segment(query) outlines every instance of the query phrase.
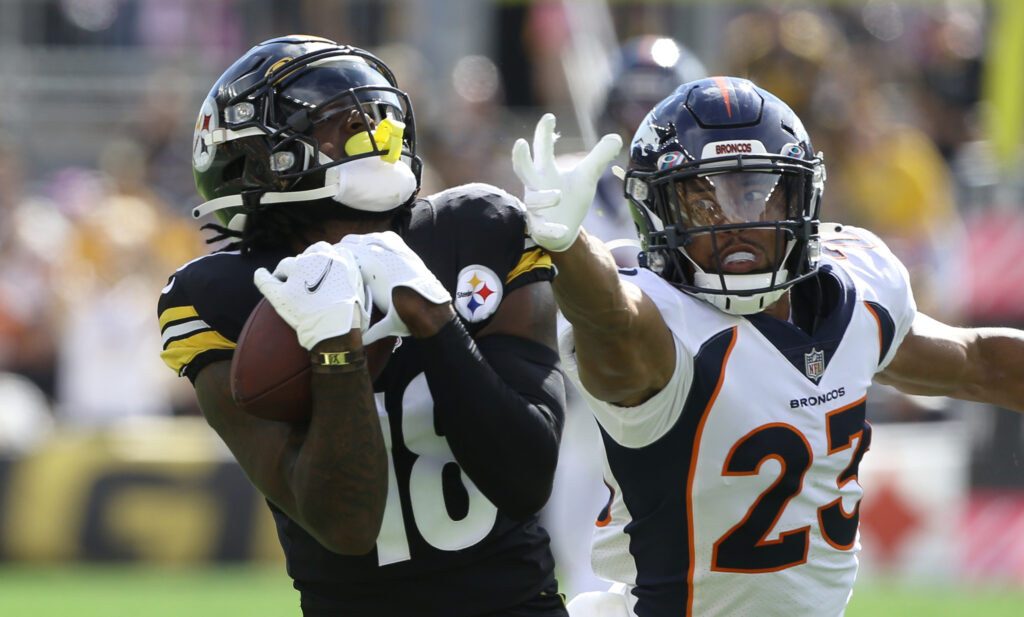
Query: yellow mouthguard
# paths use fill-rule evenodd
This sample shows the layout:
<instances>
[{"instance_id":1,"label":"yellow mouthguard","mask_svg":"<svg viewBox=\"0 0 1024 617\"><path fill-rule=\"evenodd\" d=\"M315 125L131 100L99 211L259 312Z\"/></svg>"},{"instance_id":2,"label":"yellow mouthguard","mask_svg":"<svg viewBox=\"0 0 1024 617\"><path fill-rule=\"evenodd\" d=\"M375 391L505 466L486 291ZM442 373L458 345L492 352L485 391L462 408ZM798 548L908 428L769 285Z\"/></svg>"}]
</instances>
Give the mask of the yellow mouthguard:
<instances>
[{"instance_id":1,"label":"yellow mouthguard","mask_svg":"<svg viewBox=\"0 0 1024 617\"><path fill-rule=\"evenodd\" d=\"M394 163L400 158L402 147L402 141L405 125L402 121L384 119L376 128L373 135L373 141L376 145L377 150L386 151L380 158L390 163ZM367 130L353 136L346 142L345 151L349 156L370 152L374 150Z\"/></svg>"}]
</instances>

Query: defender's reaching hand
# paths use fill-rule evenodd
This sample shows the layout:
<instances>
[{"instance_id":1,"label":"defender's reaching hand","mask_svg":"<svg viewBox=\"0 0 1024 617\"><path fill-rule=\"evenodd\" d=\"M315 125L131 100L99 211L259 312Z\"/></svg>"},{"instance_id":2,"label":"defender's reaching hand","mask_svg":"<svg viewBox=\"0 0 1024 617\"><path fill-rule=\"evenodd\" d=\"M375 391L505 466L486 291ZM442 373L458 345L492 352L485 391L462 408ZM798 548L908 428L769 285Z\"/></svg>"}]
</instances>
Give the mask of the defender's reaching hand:
<instances>
[{"instance_id":1,"label":"defender's reaching hand","mask_svg":"<svg viewBox=\"0 0 1024 617\"><path fill-rule=\"evenodd\" d=\"M567 250L578 236L580 227L594 197L598 180L604 169L621 149L622 141L618 135L608 133L574 168L561 171L556 166L553 148L555 138L555 116L549 113L543 115L536 126L533 145L533 157L525 139L517 139L512 152L513 169L526 188L523 201L527 209L528 232L536 243L547 250L558 252Z\"/></svg>"}]
</instances>

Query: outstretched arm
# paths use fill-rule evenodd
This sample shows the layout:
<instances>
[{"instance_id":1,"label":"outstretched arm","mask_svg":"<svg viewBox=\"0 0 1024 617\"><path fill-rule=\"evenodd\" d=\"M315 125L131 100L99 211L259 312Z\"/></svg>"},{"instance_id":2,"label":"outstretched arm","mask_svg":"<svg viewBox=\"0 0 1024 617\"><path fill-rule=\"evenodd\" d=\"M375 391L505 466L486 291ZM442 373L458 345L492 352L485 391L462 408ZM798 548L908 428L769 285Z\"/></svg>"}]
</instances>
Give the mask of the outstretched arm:
<instances>
[{"instance_id":1,"label":"outstretched arm","mask_svg":"<svg viewBox=\"0 0 1024 617\"><path fill-rule=\"evenodd\" d=\"M599 399L625 406L636 405L650 398L667 384L675 368L675 349L672 335L653 302L637 287L619 277L614 258L601 241L582 231L567 251L550 253L558 272L553 283L555 298L566 319L573 324L575 351L578 360L580 380L588 392Z\"/></svg>"},{"instance_id":2,"label":"outstretched arm","mask_svg":"<svg viewBox=\"0 0 1024 617\"><path fill-rule=\"evenodd\" d=\"M880 383L891 385L909 394L944 396L991 404L1024 413L1024 331L1008 328L961 328L950 326L919 313L892 361L875 379Z\"/></svg>"},{"instance_id":3,"label":"outstretched arm","mask_svg":"<svg viewBox=\"0 0 1024 617\"><path fill-rule=\"evenodd\" d=\"M555 117L546 113L536 125L532 154L525 139L516 140L512 154L514 171L523 183L529 233L538 244L549 251L558 273L553 284L556 300L564 316L574 327L575 352L578 359L580 378L587 391L601 400L627 406L639 404L652 396L666 385L675 368L675 353L672 335L653 302L636 287L620 278L612 255L599 239L590 237L582 228L582 221L592 202L601 173L621 147L621 138L607 134L573 169L559 170L554 159Z\"/></svg>"}]
</instances>

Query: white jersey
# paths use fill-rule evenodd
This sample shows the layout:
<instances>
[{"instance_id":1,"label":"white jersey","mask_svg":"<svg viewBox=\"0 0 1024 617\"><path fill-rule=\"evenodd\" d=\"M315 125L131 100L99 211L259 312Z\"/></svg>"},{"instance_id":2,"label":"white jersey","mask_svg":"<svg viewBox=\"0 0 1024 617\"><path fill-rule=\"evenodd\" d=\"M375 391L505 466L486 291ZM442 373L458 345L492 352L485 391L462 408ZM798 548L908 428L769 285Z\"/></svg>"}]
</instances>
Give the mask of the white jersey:
<instances>
[{"instance_id":1,"label":"white jersey","mask_svg":"<svg viewBox=\"0 0 1024 617\"><path fill-rule=\"evenodd\" d=\"M648 270L622 270L622 277L640 287L658 306L675 339L676 369L667 387L640 406L624 408L595 400L580 385L570 329L561 336L563 366L589 404L599 422L605 447L605 476L613 497L597 521L592 558L595 574L626 585L631 614L640 617L696 616L827 617L843 615L857 572L859 502L863 491L857 481L857 467L870 442L871 428L865 419L865 397L874 375L888 364L909 329L916 311L905 268L876 236L860 228L821 225L824 249L820 275L825 309L811 335L791 323L762 315L732 316L682 292ZM793 290L794 296L816 288L812 281ZM795 323L812 319L797 312ZM794 306L808 306L814 303L799 299Z\"/></svg>"}]
</instances>

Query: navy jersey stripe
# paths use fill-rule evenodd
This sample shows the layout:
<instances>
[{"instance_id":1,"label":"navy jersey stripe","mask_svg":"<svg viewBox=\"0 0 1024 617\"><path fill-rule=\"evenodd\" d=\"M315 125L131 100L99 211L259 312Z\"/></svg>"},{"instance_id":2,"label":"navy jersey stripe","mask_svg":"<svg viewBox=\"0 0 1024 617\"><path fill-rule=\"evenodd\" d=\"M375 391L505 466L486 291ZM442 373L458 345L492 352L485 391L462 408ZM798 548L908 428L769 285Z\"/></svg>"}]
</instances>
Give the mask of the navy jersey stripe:
<instances>
[{"instance_id":1,"label":"navy jersey stripe","mask_svg":"<svg viewBox=\"0 0 1024 617\"><path fill-rule=\"evenodd\" d=\"M813 382L818 383L805 372L805 354L812 353L816 350L823 352L825 365L827 367L843 339L856 307L856 294L854 284L842 269L826 265L821 268L816 281L812 279L801 284L793 292L802 294L805 301L801 305L821 306L817 321L794 315L794 321L806 321L809 332L792 323L771 317L762 313L747 316L748 321L764 335L795 368ZM814 285L820 285L820 296L808 289Z\"/></svg>"},{"instance_id":2,"label":"navy jersey stripe","mask_svg":"<svg viewBox=\"0 0 1024 617\"><path fill-rule=\"evenodd\" d=\"M864 301L864 303L877 320L879 328L879 340L880 344L879 359L879 365L884 360L894 340L895 334L895 325L891 315L887 309L880 304L870 301Z\"/></svg>"},{"instance_id":3,"label":"navy jersey stripe","mask_svg":"<svg viewBox=\"0 0 1024 617\"><path fill-rule=\"evenodd\" d=\"M700 434L707 414L720 388L725 366L737 335L737 328L730 328L711 337L695 355L693 381L679 420L660 440L641 448L626 448L617 443L601 429L610 467L622 491L622 499L634 519L624 527L630 538L629 549L636 563L638 578L633 594L637 597L635 612L640 617L675 614L690 614L690 585L693 567L692 544L692 524L689 499Z\"/></svg>"}]
</instances>

